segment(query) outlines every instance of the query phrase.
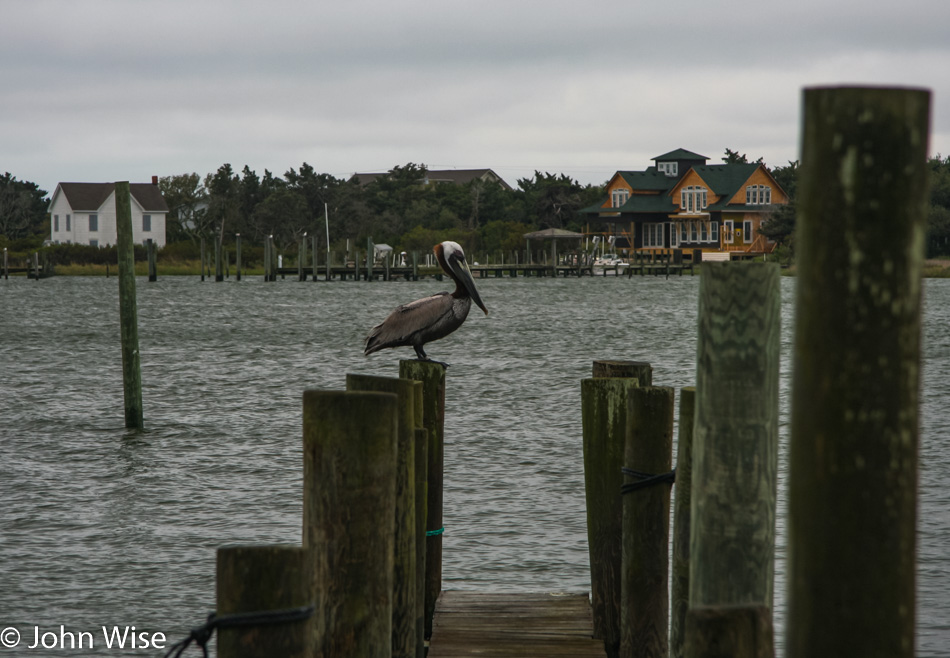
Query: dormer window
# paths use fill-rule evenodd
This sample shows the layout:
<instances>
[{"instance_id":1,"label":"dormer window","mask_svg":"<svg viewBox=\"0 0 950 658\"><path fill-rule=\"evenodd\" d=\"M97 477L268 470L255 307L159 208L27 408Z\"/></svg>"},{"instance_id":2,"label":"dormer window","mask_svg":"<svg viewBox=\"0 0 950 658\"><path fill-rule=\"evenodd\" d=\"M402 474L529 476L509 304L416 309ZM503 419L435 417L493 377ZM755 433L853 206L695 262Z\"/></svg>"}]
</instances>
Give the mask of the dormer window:
<instances>
[{"instance_id":1,"label":"dormer window","mask_svg":"<svg viewBox=\"0 0 950 658\"><path fill-rule=\"evenodd\" d=\"M657 164L658 172L670 177L674 177L678 175L678 162L660 162Z\"/></svg>"},{"instance_id":2,"label":"dormer window","mask_svg":"<svg viewBox=\"0 0 950 658\"><path fill-rule=\"evenodd\" d=\"M771 187L764 185L752 185L746 187L746 201L747 205L767 205L771 204Z\"/></svg>"},{"instance_id":3,"label":"dormer window","mask_svg":"<svg viewBox=\"0 0 950 658\"><path fill-rule=\"evenodd\" d=\"M686 186L681 191L681 210L688 214L694 214L699 213L707 207L707 188L700 186Z\"/></svg>"},{"instance_id":4,"label":"dormer window","mask_svg":"<svg viewBox=\"0 0 950 658\"><path fill-rule=\"evenodd\" d=\"M624 187L612 190L611 195L611 207L618 208L624 205L627 201L629 197L630 191Z\"/></svg>"}]
</instances>

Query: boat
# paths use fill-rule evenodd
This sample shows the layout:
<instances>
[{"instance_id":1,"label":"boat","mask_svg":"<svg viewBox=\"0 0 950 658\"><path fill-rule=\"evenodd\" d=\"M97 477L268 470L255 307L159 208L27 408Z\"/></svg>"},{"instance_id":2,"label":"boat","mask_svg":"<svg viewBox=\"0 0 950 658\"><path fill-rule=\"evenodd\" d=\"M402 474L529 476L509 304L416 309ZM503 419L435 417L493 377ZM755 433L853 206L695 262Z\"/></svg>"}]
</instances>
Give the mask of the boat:
<instances>
[{"instance_id":1,"label":"boat","mask_svg":"<svg viewBox=\"0 0 950 658\"><path fill-rule=\"evenodd\" d=\"M625 269L629 267L628 263L615 254L604 254L594 259L592 266L592 271L594 275L603 274L608 270L615 270L618 275L624 272Z\"/></svg>"}]
</instances>

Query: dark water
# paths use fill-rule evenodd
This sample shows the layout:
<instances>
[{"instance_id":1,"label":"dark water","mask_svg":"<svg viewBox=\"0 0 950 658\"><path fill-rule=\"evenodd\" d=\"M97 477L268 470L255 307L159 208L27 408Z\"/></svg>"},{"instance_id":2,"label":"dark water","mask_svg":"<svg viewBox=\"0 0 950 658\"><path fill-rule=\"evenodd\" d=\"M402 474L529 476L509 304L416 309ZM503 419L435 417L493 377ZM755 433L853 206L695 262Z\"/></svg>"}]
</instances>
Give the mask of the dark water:
<instances>
[{"instance_id":1,"label":"dark water","mask_svg":"<svg viewBox=\"0 0 950 658\"><path fill-rule=\"evenodd\" d=\"M0 628L16 627L23 636L19 650L0 649L0 655L78 655L79 650L23 650L35 631L93 632L97 655L162 655L162 650L104 650L101 626L165 633L171 645L214 608L215 549L232 543L299 543L301 532L301 393L307 387L342 388L347 371L396 376L399 358L411 358L411 349L362 357L361 337L395 305L446 287L439 282L397 283L199 282L197 278L163 278L158 283L137 282L146 431L124 430L116 279L82 278L0 281ZM478 284L491 315L473 313L462 330L428 349L432 357L448 361L445 481L444 587L487 590L589 590L581 450L580 379L589 376L592 359L645 359L654 365L654 383L679 388L693 384L698 277L571 280L490 279ZM950 399L950 280L927 281L920 493L918 652L920 656L950 656L950 450L945 409ZM783 406L787 401L794 279L783 279ZM776 616L780 637L784 611L784 496L779 503ZM781 475L787 458L787 412L783 407Z\"/></svg>"}]
</instances>

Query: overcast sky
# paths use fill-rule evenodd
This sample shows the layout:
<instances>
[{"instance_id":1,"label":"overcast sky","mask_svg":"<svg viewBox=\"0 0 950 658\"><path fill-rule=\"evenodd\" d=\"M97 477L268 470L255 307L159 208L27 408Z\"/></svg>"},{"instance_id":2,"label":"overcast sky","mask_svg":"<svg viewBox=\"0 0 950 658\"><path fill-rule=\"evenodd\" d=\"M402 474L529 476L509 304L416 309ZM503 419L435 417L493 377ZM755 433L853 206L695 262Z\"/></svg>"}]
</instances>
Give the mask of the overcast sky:
<instances>
[{"instance_id":1,"label":"overcast sky","mask_svg":"<svg viewBox=\"0 0 950 658\"><path fill-rule=\"evenodd\" d=\"M356 172L383 171L411 162L435 168L491 168L513 185L536 170L566 174L584 183L603 183L617 169L644 169L653 157L682 146L718 162L727 147L777 166L799 158L801 91L805 86L835 84L921 86L933 90L930 154L950 155L950 0L866 1L798 0L767 3L742 0L586 1L483 0L479 2L364 0L329 2L278 0L0 0L0 169L52 192L59 181L148 181L152 175L213 172L224 163L279 175L304 163L342 178Z\"/></svg>"}]
</instances>

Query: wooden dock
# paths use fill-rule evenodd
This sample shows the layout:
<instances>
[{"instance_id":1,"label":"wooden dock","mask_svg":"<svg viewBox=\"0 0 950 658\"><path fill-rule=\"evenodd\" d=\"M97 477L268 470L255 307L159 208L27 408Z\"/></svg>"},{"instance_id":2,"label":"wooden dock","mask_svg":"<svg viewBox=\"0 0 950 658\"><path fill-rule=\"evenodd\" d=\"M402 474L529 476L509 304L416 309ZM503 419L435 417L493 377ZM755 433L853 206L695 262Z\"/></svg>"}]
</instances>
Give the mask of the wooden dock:
<instances>
[{"instance_id":1,"label":"wooden dock","mask_svg":"<svg viewBox=\"0 0 950 658\"><path fill-rule=\"evenodd\" d=\"M489 656L497 658L561 657L584 658L606 658L603 641L592 637L593 630L591 609L587 593L555 594L488 593L453 591L442 591L437 603L427 658L450 658L474 656Z\"/></svg>"}]
</instances>

